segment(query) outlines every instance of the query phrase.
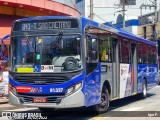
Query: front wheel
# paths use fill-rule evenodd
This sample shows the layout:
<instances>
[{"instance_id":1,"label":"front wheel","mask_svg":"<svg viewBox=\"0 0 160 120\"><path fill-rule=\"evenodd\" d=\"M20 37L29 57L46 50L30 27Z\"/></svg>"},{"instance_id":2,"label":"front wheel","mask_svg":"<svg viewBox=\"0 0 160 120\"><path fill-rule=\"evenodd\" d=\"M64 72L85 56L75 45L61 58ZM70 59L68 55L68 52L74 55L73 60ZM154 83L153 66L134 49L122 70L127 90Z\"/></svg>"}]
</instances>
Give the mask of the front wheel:
<instances>
[{"instance_id":1,"label":"front wheel","mask_svg":"<svg viewBox=\"0 0 160 120\"><path fill-rule=\"evenodd\" d=\"M45 113L53 111L55 111L55 109L53 108L39 108L40 111Z\"/></svg>"},{"instance_id":2,"label":"front wheel","mask_svg":"<svg viewBox=\"0 0 160 120\"><path fill-rule=\"evenodd\" d=\"M101 95L101 103L94 106L94 111L99 114L99 113L103 113L107 111L109 107L110 97L108 90L106 87L103 87Z\"/></svg>"}]
</instances>

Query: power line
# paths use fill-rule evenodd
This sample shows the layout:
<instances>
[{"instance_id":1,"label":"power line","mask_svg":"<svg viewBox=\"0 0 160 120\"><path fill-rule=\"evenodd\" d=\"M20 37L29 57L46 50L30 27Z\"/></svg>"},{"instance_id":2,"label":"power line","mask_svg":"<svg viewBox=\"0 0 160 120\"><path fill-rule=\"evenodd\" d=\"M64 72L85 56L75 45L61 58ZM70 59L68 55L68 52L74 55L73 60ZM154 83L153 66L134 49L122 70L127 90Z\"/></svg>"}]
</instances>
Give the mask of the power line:
<instances>
[{"instance_id":1,"label":"power line","mask_svg":"<svg viewBox=\"0 0 160 120\"><path fill-rule=\"evenodd\" d=\"M99 9L97 8L101 9L105 9L106 8L106 9L110 8L114 8L118 9L119 7L94 7L96 10L96 8ZM129 9L140 9L138 8L126 8Z\"/></svg>"},{"instance_id":2,"label":"power line","mask_svg":"<svg viewBox=\"0 0 160 120\"><path fill-rule=\"evenodd\" d=\"M107 22L107 21L98 15L97 14L93 14L105 22Z\"/></svg>"}]
</instances>

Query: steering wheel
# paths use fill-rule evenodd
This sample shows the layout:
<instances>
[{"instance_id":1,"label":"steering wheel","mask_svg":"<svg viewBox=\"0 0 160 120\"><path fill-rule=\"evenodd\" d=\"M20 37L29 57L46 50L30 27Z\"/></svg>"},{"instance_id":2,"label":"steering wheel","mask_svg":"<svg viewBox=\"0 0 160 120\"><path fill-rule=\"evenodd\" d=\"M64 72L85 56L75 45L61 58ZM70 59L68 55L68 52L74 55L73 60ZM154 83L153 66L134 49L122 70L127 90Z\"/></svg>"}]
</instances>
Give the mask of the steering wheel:
<instances>
[{"instance_id":1,"label":"steering wheel","mask_svg":"<svg viewBox=\"0 0 160 120\"><path fill-rule=\"evenodd\" d=\"M64 60L66 61L62 64L62 68L61 71L70 71L78 69L78 63L77 59L76 59L73 57L68 57Z\"/></svg>"}]
</instances>

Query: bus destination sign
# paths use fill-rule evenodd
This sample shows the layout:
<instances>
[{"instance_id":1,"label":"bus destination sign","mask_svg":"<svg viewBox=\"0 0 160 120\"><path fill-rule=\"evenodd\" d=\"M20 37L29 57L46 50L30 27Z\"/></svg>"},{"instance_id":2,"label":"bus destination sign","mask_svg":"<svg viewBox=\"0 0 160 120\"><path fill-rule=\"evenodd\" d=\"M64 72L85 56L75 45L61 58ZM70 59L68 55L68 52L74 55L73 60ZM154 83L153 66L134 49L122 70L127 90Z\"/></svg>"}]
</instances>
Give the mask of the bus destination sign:
<instances>
[{"instance_id":1,"label":"bus destination sign","mask_svg":"<svg viewBox=\"0 0 160 120\"><path fill-rule=\"evenodd\" d=\"M40 20L28 21L16 22L14 26L14 29L12 30L17 31L25 31L40 30L45 30L60 29L64 29L77 28L79 27L77 19L51 19L47 20Z\"/></svg>"}]
</instances>

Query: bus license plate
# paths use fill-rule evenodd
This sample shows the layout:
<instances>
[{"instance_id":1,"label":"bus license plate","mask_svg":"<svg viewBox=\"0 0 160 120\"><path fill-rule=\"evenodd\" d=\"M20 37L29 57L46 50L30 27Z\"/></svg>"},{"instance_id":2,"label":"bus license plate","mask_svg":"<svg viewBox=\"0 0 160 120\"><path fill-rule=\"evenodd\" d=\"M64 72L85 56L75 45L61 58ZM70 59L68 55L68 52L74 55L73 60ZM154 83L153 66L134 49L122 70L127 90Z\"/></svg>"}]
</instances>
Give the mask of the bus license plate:
<instances>
[{"instance_id":1,"label":"bus license plate","mask_svg":"<svg viewBox=\"0 0 160 120\"><path fill-rule=\"evenodd\" d=\"M33 99L34 103L46 103L47 101L47 99L45 98L35 98Z\"/></svg>"}]
</instances>

